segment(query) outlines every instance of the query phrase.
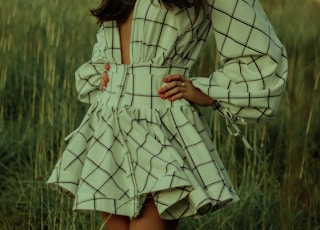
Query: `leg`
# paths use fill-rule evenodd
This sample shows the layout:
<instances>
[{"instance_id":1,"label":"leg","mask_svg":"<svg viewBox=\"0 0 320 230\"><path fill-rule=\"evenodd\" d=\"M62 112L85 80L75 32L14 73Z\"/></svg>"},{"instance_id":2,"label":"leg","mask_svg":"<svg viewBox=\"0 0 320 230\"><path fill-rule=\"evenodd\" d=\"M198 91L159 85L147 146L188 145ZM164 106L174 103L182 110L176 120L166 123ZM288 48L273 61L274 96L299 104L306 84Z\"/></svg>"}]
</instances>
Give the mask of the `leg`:
<instances>
[{"instance_id":1,"label":"leg","mask_svg":"<svg viewBox=\"0 0 320 230\"><path fill-rule=\"evenodd\" d=\"M144 207L141 212L140 216L136 218L131 220L130 226L130 230L151 230L149 229L156 230L173 230L177 229L178 224L178 220L165 220L160 218L159 214L154 202L153 198L147 198L145 202Z\"/></svg>"},{"instance_id":2,"label":"leg","mask_svg":"<svg viewBox=\"0 0 320 230\"><path fill-rule=\"evenodd\" d=\"M101 214L104 222L105 228L107 230L129 230L130 222L130 221L129 217L111 214L103 212Z\"/></svg>"}]
</instances>

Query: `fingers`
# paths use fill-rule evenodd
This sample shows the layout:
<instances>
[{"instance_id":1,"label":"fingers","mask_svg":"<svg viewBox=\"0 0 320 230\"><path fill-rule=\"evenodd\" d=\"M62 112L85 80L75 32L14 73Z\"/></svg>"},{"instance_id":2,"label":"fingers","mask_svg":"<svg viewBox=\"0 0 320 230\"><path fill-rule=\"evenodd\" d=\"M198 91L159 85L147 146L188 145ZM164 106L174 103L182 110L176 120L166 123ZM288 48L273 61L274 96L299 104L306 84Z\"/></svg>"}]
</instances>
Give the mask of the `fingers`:
<instances>
[{"instance_id":1,"label":"fingers","mask_svg":"<svg viewBox=\"0 0 320 230\"><path fill-rule=\"evenodd\" d=\"M166 85L160 89L159 88L159 92L158 90L159 94L163 94L170 91L170 90L174 90L174 89L176 90L180 88L181 91L184 87L185 89L185 83L181 84L183 83L179 81L172 81L174 82L170 82Z\"/></svg>"},{"instance_id":2,"label":"fingers","mask_svg":"<svg viewBox=\"0 0 320 230\"><path fill-rule=\"evenodd\" d=\"M175 94L167 98L169 101L174 101L178 99L183 99L184 98L185 100L185 94L181 92L176 94Z\"/></svg>"},{"instance_id":3,"label":"fingers","mask_svg":"<svg viewBox=\"0 0 320 230\"><path fill-rule=\"evenodd\" d=\"M109 82L108 72L110 69L111 68L109 63L106 63L104 66L106 70L106 72L105 70L101 76L100 91L104 91L107 86Z\"/></svg>"},{"instance_id":4,"label":"fingers","mask_svg":"<svg viewBox=\"0 0 320 230\"><path fill-rule=\"evenodd\" d=\"M166 86L162 87L159 91L160 94L165 92L169 90L174 88L179 87L185 88L186 87L186 83L187 81L183 76L179 75L171 75L164 77L163 82L168 83Z\"/></svg>"},{"instance_id":5,"label":"fingers","mask_svg":"<svg viewBox=\"0 0 320 230\"><path fill-rule=\"evenodd\" d=\"M102 91L107 87L109 80L109 78L107 72L103 72L102 76L101 76L100 91Z\"/></svg>"},{"instance_id":6,"label":"fingers","mask_svg":"<svg viewBox=\"0 0 320 230\"><path fill-rule=\"evenodd\" d=\"M194 86L190 80L184 78L183 76L179 75L169 75L171 76L166 76L162 81L167 83L167 84L159 90L159 94L162 99L165 99L171 101L171 102L180 99L185 99L189 101L198 105L205 106L213 104L214 100L209 96L205 94L200 90L194 87Z\"/></svg>"},{"instance_id":7,"label":"fingers","mask_svg":"<svg viewBox=\"0 0 320 230\"><path fill-rule=\"evenodd\" d=\"M174 81L178 81L182 82L186 79L182 76L177 74L173 74L175 75L170 75L165 77L163 80L163 82L167 82L166 83Z\"/></svg>"},{"instance_id":8,"label":"fingers","mask_svg":"<svg viewBox=\"0 0 320 230\"><path fill-rule=\"evenodd\" d=\"M106 71L104 71L101 77L100 91L104 91L104 90L107 86L109 82L108 71L109 71L111 67L109 63L107 63L103 66L105 67Z\"/></svg>"},{"instance_id":9,"label":"fingers","mask_svg":"<svg viewBox=\"0 0 320 230\"><path fill-rule=\"evenodd\" d=\"M165 86L166 90L162 92L160 91L159 93L161 98L164 99L170 99L168 100L182 98L184 97L184 88L177 86L175 87L166 87ZM171 84L173 85L177 85L176 82L175 84Z\"/></svg>"},{"instance_id":10,"label":"fingers","mask_svg":"<svg viewBox=\"0 0 320 230\"><path fill-rule=\"evenodd\" d=\"M186 80L183 76L179 75L169 75L171 76L166 76L162 81L168 83L158 91L161 98L164 99L168 99L169 101L178 100L176 99L186 98L186 94L188 90L189 87L188 86L190 83L190 81Z\"/></svg>"}]
</instances>

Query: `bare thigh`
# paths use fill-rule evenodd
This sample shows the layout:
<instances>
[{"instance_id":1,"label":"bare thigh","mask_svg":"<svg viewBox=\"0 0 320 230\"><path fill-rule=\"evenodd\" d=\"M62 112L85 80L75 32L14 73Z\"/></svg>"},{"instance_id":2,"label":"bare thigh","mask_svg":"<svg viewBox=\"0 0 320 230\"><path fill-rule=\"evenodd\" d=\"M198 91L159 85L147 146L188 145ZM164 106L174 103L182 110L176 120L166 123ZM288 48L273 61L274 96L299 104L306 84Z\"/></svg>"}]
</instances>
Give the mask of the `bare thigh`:
<instances>
[{"instance_id":1,"label":"bare thigh","mask_svg":"<svg viewBox=\"0 0 320 230\"><path fill-rule=\"evenodd\" d=\"M139 217L132 219L130 223L130 230L151 230L149 229L156 230L173 230L177 229L178 224L178 220L165 220L160 218L158 211L152 198L147 198L145 202L144 206Z\"/></svg>"}]
</instances>

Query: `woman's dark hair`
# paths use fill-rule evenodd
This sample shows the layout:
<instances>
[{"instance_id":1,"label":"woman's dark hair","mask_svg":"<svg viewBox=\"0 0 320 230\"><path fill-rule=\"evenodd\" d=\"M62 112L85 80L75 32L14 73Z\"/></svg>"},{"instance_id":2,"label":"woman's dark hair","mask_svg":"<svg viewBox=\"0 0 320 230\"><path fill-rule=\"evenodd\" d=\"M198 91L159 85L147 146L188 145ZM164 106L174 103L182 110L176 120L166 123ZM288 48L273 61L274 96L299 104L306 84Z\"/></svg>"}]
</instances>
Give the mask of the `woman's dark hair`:
<instances>
[{"instance_id":1,"label":"woman's dark hair","mask_svg":"<svg viewBox=\"0 0 320 230\"><path fill-rule=\"evenodd\" d=\"M92 15L96 17L98 21L101 25L104 21L108 21L115 20L121 23L127 19L130 13L134 7L136 0L102 0L98 8L90 10ZM204 3L204 0L194 0L190 1L186 0L161 0L162 3L168 8L175 6L182 8L194 7L196 15L198 15Z\"/></svg>"}]
</instances>

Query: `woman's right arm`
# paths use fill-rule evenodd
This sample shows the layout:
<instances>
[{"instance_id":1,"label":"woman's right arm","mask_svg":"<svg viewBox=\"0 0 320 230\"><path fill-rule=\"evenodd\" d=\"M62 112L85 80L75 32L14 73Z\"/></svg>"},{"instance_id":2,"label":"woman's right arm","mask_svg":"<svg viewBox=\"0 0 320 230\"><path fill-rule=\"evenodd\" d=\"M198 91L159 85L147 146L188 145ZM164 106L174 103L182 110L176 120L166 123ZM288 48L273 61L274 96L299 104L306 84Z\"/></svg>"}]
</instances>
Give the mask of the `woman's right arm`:
<instances>
[{"instance_id":1,"label":"woman's right arm","mask_svg":"<svg viewBox=\"0 0 320 230\"><path fill-rule=\"evenodd\" d=\"M97 96L100 92L101 82L102 76L105 70L105 63L108 62L103 51L103 48L105 45L103 34L103 28L101 27L97 34L97 41L93 48L92 56L91 60L83 64L76 70L75 75L76 89L78 93L78 99L82 102L92 104L95 100Z\"/></svg>"}]
</instances>

